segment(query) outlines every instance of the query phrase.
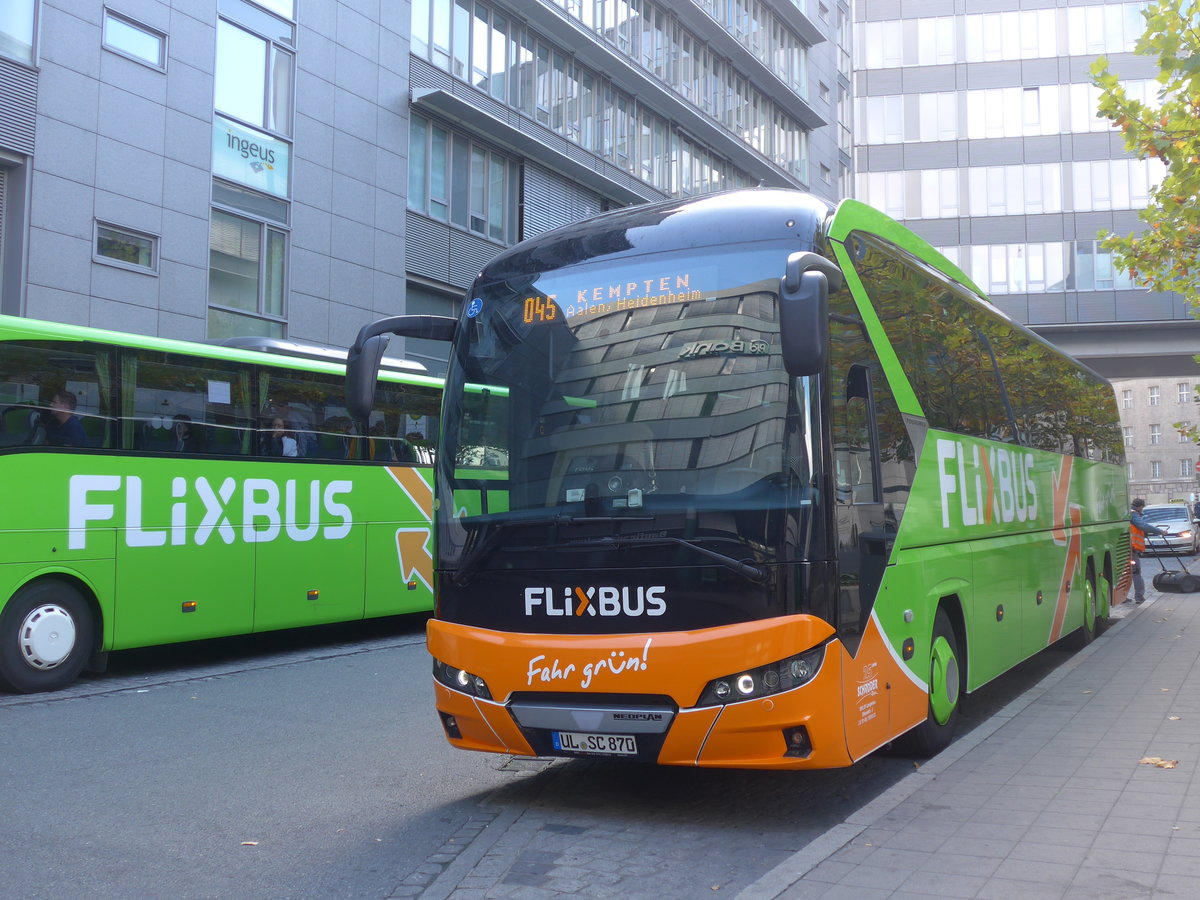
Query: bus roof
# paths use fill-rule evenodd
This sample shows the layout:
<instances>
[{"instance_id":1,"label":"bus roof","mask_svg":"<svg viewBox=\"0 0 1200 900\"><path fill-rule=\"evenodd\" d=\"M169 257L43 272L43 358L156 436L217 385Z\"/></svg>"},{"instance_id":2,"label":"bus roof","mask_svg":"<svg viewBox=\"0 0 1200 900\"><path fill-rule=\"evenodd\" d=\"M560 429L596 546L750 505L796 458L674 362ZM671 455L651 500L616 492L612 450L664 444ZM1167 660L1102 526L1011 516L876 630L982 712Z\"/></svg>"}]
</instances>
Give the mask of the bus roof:
<instances>
[{"instance_id":1,"label":"bus roof","mask_svg":"<svg viewBox=\"0 0 1200 900\"><path fill-rule=\"evenodd\" d=\"M344 374L346 352L314 345L303 345L281 340L274 340L275 348L240 346L215 342L197 342L115 331L16 316L0 315L0 342L25 338L49 340L88 341L118 346L185 354L213 359L248 362L272 366ZM440 386L441 379L428 375L421 364L392 358L381 370L380 377L389 381L399 381Z\"/></svg>"},{"instance_id":2,"label":"bus roof","mask_svg":"<svg viewBox=\"0 0 1200 900\"><path fill-rule=\"evenodd\" d=\"M786 237L814 247L824 240L824 226L834 207L817 197L795 190L762 188L730 191L628 207L544 232L498 255L484 268L484 277L497 279L609 257L728 244L733 235L738 242L752 243Z\"/></svg>"},{"instance_id":3,"label":"bus roof","mask_svg":"<svg viewBox=\"0 0 1200 900\"><path fill-rule=\"evenodd\" d=\"M217 345L280 355L296 358L311 359L345 365L348 351L341 349L312 344L303 344L275 338L255 336L239 336L209 342ZM419 362L384 356L380 364L381 370L399 372L409 374L427 374L427 368Z\"/></svg>"}]
</instances>

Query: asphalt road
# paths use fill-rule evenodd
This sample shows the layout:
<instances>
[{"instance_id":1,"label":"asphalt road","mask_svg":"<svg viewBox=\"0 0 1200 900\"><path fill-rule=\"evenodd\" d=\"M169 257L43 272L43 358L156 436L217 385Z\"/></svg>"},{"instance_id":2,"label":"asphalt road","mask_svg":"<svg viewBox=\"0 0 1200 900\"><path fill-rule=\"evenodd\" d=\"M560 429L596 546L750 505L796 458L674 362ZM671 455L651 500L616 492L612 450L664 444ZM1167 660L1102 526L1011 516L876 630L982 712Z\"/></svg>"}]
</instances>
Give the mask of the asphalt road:
<instances>
[{"instance_id":1,"label":"asphalt road","mask_svg":"<svg viewBox=\"0 0 1200 900\"><path fill-rule=\"evenodd\" d=\"M489 843L530 809L588 830L598 840L624 841L622 896L687 897L733 894L912 771L913 761L881 752L850 769L805 774L667 769L608 761L530 761L454 751L444 742L431 701L430 675L420 619L119 654L104 676L91 676L59 695L0 695L0 895L27 898L388 898L447 891L447 845L460 850L487 826ZM962 730L987 717L1068 657L1066 650L1049 650L969 699Z\"/></svg>"}]
</instances>

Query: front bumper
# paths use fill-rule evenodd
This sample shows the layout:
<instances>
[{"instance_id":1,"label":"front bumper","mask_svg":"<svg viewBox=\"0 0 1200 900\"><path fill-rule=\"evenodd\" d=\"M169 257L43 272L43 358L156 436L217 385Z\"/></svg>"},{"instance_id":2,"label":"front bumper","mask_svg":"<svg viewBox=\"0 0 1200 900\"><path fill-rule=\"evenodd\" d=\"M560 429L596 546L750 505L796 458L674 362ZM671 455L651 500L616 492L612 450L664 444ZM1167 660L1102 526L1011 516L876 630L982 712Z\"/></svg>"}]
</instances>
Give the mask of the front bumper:
<instances>
[{"instance_id":1,"label":"front bumper","mask_svg":"<svg viewBox=\"0 0 1200 900\"><path fill-rule=\"evenodd\" d=\"M690 632L647 635L523 635L493 632L431 619L428 628L429 649L435 658L481 677L488 684L491 699L454 689L435 681L436 704L450 743L461 748L526 756L623 756L666 765L779 769L840 767L853 763L844 734L842 651L826 622L801 616ZM756 665L765 665L828 641L823 662L813 678L800 687L755 699L700 706L698 701L707 682ZM563 734L632 735L633 742L618 741L593 749L568 749Z\"/></svg>"}]
</instances>

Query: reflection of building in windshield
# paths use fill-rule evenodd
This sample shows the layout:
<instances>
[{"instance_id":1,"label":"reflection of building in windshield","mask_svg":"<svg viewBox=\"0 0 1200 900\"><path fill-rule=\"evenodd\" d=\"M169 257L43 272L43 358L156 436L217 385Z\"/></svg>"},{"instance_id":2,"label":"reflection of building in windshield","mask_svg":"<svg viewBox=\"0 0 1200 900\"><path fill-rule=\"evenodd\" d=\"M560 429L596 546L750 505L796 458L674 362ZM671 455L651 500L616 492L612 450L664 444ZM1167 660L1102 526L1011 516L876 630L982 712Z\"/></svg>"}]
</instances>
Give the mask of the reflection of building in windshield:
<instances>
[{"instance_id":1,"label":"reflection of building in windshield","mask_svg":"<svg viewBox=\"0 0 1200 900\"><path fill-rule=\"evenodd\" d=\"M560 371L553 398L548 398L540 411L542 432L529 442L527 458L547 481L547 504L580 501L594 496L614 500L617 507L638 505L644 493L729 493L782 470L784 421L789 381L777 358L771 356L777 330L775 296L763 282L696 300L609 311L570 321L576 342Z\"/></svg>"}]
</instances>

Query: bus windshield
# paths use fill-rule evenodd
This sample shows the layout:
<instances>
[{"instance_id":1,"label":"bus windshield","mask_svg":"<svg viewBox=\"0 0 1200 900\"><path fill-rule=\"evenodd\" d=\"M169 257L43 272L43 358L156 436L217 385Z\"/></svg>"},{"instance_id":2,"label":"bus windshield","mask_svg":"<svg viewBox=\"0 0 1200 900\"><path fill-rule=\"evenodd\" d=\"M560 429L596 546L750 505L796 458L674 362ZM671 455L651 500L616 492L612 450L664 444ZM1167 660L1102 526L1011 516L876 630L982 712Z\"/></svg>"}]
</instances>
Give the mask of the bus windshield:
<instances>
[{"instance_id":1,"label":"bus windshield","mask_svg":"<svg viewBox=\"0 0 1200 900\"><path fill-rule=\"evenodd\" d=\"M765 576L760 566L802 557L812 527L807 518L818 468L816 379L793 380L785 373L779 356L777 310L781 262L788 254L779 244L759 242L704 250L658 252L506 276L503 280L477 283L463 321L468 332L451 361L440 471L442 497L454 497L455 515L441 517L439 565L467 576L488 569L720 565L754 581ZM551 543L562 552L544 553Z\"/></svg>"}]
</instances>

